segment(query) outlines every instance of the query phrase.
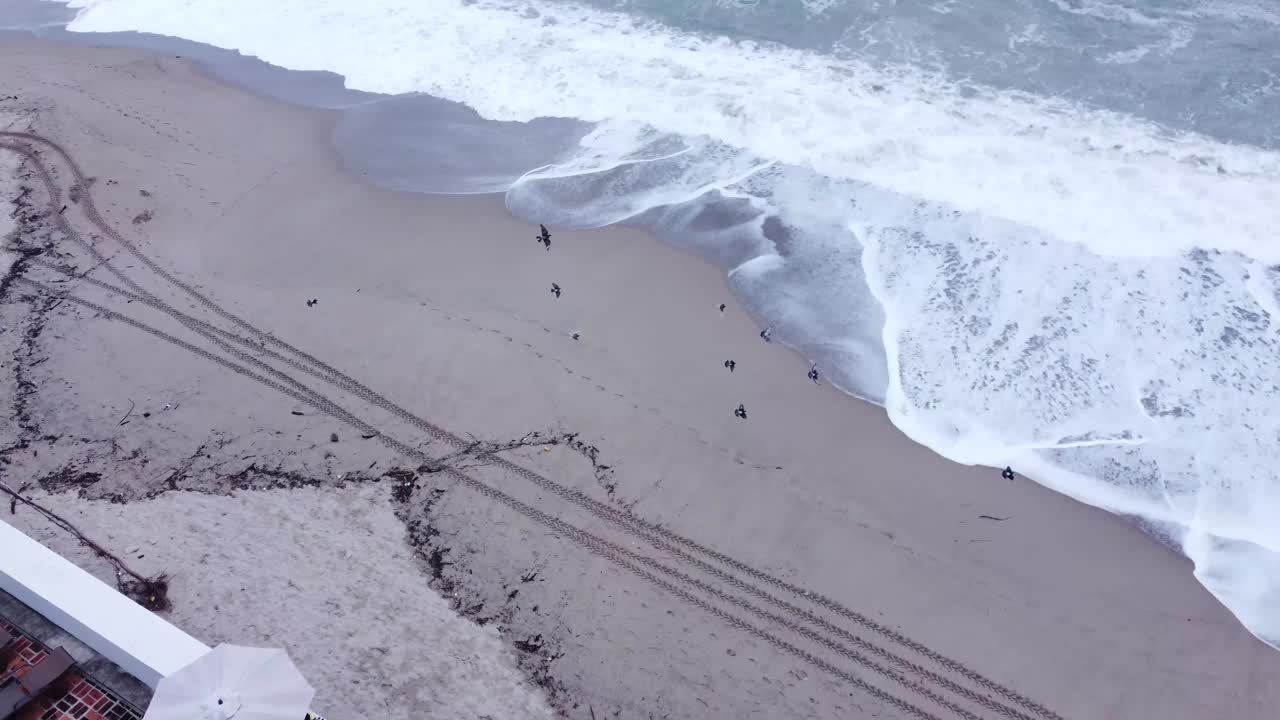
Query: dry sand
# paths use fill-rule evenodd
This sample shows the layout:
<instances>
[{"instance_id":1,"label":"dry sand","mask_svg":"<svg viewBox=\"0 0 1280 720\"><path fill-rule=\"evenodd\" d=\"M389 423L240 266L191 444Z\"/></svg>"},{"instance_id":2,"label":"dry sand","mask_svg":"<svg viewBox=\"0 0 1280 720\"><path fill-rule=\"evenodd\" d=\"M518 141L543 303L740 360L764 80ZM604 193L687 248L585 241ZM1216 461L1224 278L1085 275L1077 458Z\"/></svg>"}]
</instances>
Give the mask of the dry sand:
<instances>
[{"instance_id":1,"label":"dry sand","mask_svg":"<svg viewBox=\"0 0 1280 720\"><path fill-rule=\"evenodd\" d=\"M168 535L218 538L210 520L187 518L219 508L224 528L265 522L259 503L326 520L335 547L374 552L423 607L436 601L387 539L398 533L417 549L422 573L468 617L502 631L526 673L567 717L910 717L888 694L939 718L999 717L990 703L956 694L946 682L975 683L932 653L940 653L1068 718L1251 718L1268 716L1280 697L1280 655L1255 640L1193 579L1188 563L1117 518L991 470L950 464L899 435L879 410L807 381L805 360L767 343L732 302L716 270L631 230L554 231L551 253L493 197L433 198L378 190L342 173L328 143L334 116L277 105L207 79L180 59L21 40L0 44L10 125L56 138L83 164L102 214L161 264L229 309L343 370L415 413L456 433L505 442L538 430L577 433L607 470L562 445L520 448L504 455L549 477L834 600L933 649L913 649L774 586L768 590L829 623L807 636L743 608L733 597L769 607L739 585L681 566L725 595L686 585L683 598L590 551L576 530L535 521L435 473L418 472L407 503L367 490L388 469L420 466L311 407L92 310L11 289L0 310L6 379L0 399L15 409L0 426L6 481L56 493L48 502L74 510L88 533L109 538L124 518L147 518L127 543L162 543ZM266 624L290 598L271 594L219 607L213 620L192 587L234 574L245 557L192 544L165 547L165 566L188 579L175 586L173 620L199 636L325 648L338 657L368 658L375 638L352 629L381 619L380 588L343 580L347 617L328 619L326 641L310 645L297 624ZM368 668L355 690L333 660L314 666L332 686L316 702L337 717L409 718L428 712L395 676L401 663ZM453 463L520 500L630 551L672 566L676 559L473 453ZM373 425L435 456L450 451L365 401L282 366ZM298 558L272 571L287 575L337 571L285 526L256 536L264 558ZM82 282L74 293L193 342L202 340L172 318ZM880 674L828 643L871 651L829 631L832 624L924 667ZM166 301L218 321L161 281L107 237L100 250ZM23 225L27 243L55 242L82 271L95 264L36 218ZM345 531L333 498L391 503ZM723 620L726 612L787 642L797 653ZM429 653L430 647L399 647L397 658ZM77 227L90 227L74 202L68 216ZM758 576L736 572L737 582L764 587ZM47 269L27 268L30 278L56 279ZM746 422L731 415L738 402L749 408ZM99 268L90 276L120 284Z\"/></svg>"},{"instance_id":2,"label":"dry sand","mask_svg":"<svg viewBox=\"0 0 1280 720\"><path fill-rule=\"evenodd\" d=\"M552 718L541 692L526 683L494 627L482 628L456 614L444 598L423 589L427 581L389 504L389 488L365 487L247 491L224 496L179 492L123 505L80 499L69 493L49 497L37 492L34 498L77 526L98 528L97 537L141 573L174 572L169 590L178 601L168 619L211 645L219 642L286 647L318 692L315 706L332 718ZM102 577L111 577L112 567L30 510L17 516L18 528Z\"/></svg>"}]
</instances>

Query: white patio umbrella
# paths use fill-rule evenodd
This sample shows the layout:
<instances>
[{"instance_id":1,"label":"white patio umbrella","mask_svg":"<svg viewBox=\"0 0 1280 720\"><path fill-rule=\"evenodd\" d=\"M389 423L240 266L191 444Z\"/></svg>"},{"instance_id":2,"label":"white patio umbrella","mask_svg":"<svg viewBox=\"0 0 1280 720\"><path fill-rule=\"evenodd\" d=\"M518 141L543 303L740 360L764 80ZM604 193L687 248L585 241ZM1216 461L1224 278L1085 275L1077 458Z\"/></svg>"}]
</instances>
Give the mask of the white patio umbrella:
<instances>
[{"instance_id":1,"label":"white patio umbrella","mask_svg":"<svg viewBox=\"0 0 1280 720\"><path fill-rule=\"evenodd\" d=\"M224 643L177 671L160 680L143 720L303 720L315 693L284 650L237 646Z\"/></svg>"}]
</instances>

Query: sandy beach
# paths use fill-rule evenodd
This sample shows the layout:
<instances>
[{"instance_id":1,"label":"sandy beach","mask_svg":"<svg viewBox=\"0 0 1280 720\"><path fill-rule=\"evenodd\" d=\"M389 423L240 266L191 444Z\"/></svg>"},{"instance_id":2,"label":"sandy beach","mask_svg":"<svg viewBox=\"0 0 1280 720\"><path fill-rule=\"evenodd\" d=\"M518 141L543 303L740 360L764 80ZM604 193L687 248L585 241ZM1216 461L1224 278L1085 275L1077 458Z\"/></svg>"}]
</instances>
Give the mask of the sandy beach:
<instances>
[{"instance_id":1,"label":"sandy beach","mask_svg":"<svg viewBox=\"0 0 1280 720\"><path fill-rule=\"evenodd\" d=\"M434 197L381 190L343 171L330 143L336 116L274 103L210 79L181 58L124 50L57 45L17 35L0 38L0 131L38 134L62 146L91 180L85 188L53 146L10 136L0 142L34 147L36 160L0 151L5 200L19 200L5 248L24 257L8 271L0 304L0 475L148 572L173 573L171 621L203 640L287 646L317 688L316 708L333 718L505 717L632 718L1264 718L1280 700L1280 654L1256 640L1194 580L1189 563L1122 520L1019 479L947 462L900 435L879 410L807 379L808 361L760 338L714 268L625 227L583 232L554 229L549 251L494 196ZM112 571L32 513L19 510L9 521L104 578ZM51 211L37 164L47 164L67 210ZM328 370L248 329L248 324L324 363ZM85 194L103 218L138 254L96 224ZM59 215L87 242L82 246L59 227ZM238 346L209 328L250 338Z\"/></svg>"}]
</instances>

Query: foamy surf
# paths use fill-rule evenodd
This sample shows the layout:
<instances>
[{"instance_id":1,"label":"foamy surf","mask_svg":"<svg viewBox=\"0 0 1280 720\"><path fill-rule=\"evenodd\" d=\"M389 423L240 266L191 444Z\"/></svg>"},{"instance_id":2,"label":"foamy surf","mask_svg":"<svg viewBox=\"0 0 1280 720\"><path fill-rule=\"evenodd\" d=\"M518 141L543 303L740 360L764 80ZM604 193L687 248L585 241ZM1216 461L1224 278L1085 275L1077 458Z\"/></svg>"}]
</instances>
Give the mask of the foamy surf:
<instances>
[{"instance_id":1,"label":"foamy surf","mask_svg":"<svg viewBox=\"0 0 1280 720\"><path fill-rule=\"evenodd\" d=\"M838 386L885 405L893 421L913 438L960 462L1014 467L1084 502L1142 519L1196 562L1196 576L1262 640L1280 644L1280 619L1269 612L1280 592L1280 479L1274 469L1280 438L1280 242L1280 155L1269 147L1236 143L1066 99L952 80L943 72L769 44L690 34L641 18L558 2L350 1L75 0L74 31L152 31L239 50L287 68L338 72L352 88L383 93L427 93L466 104L490 120L521 123L552 115L594 124L552 155L510 156L472 176L454 159L430 159L466 189L508 187L508 203L516 213L583 227L634 221L721 264L750 309L775 327L776 338L821 361ZM1130 67L1185 51L1203 15L1257 23L1258 8L1244 4L1196 6L1169 19L1106 2L1058 3L1062 16L1165 34L1106 55L1101 62ZM1233 95L1243 112L1278 91L1261 81ZM1038 25L1009 38L1012 47L1046 42ZM1254 66L1249 72L1276 75L1280 67Z\"/></svg>"}]
</instances>

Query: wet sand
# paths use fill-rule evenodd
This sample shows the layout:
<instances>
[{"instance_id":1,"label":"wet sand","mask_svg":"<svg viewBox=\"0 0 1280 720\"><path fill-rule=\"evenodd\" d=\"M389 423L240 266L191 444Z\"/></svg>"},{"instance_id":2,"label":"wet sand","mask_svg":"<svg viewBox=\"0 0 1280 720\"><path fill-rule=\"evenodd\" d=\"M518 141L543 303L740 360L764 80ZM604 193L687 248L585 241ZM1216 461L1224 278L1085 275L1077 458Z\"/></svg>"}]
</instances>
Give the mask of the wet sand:
<instances>
[{"instance_id":1,"label":"wet sand","mask_svg":"<svg viewBox=\"0 0 1280 720\"><path fill-rule=\"evenodd\" d=\"M500 631L525 675L566 717L921 717L999 717L1001 706L1025 717L1261 717L1280 700L1280 655L1251 637L1192 577L1190 565L1122 520L993 470L951 464L899 435L880 410L808 381L806 360L761 340L715 269L632 230L553 231L551 251L534 244L536 228L510 217L496 196L437 198L376 189L342 171L329 143L335 116L276 104L210 80L177 58L7 38L0 47L8 81L0 129L33 130L62 144L95 180L90 188L101 215L160 265L227 309L360 381L420 417L464 437L527 445L500 453L535 473L740 560L719 576L620 528L609 516L498 466L485 453L432 439L381 406L257 354L384 432L569 526L522 513L304 403L82 304L49 302L29 286L10 288L1 305L5 419L0 424L5 479L78 516L89 534L108 538L137 504L157 545L210 510L205 493L218 494L228 522L261 523L259 494L314 486L364 502L376 491L392 509L379 514L416 554L422 603L438 591L465 617ZM210 610L178 587L172 619L209 643L221 639L290 645L300 627L262 621L286 596L216 606L217 625L197 623ZM318 683L317 706L337 717L431 717L391 682L383 698ZM99 230L96 247L120 270L179 310L236 329L171 286ZM230 358L171 316L80 280L61 288ZM379 588L344 581L333 585L354 601L324 631L331 653L370 658L369 640L347 631ZM82 272L100 263L38 217L20 226L27 246L49 245ZM196 541L165 546L165 569L189 579L221 577ZM253 537L307 572L311 547L284 530ZM667 587L619 564L617 547L684 573L703 586L657 572ZM857 615L843 613L763 579L760 573L820 594ZM788 605L808 614L809 634L774 620ZM976 673L1048 709L1047 714L980 683ZM308 490L291 502L318 513L334 512ZM351 551L370 546L368 527L351 526ZM65 278L29 264L21 272L46 284ZM89 236L83 203L72 203L69 219ZM37 518L21 514L7 519L37 532ZM399 642L430 653L424 642L404 632ZM140 510L158 501L174 504L171 513ZM88 277L121 284L99 266ZM561 441L531 443L535 430ZM293 563L262 569L287 575ZM773 604L742 584L785 601Z\"/></svg>"}]
</instances>

